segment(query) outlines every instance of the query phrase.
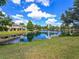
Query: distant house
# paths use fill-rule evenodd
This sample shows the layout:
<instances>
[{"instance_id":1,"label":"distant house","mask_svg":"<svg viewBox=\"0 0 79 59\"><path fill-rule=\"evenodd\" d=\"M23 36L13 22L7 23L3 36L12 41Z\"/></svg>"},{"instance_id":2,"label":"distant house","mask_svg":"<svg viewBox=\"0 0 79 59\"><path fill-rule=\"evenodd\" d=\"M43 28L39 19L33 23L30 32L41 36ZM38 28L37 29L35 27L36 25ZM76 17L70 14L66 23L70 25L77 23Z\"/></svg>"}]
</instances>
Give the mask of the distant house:
<instances>
[{"instance_id":1,"label":"distant house","mask_svg":"<svg viewBox=\"0 0 79 59\"><path fill-rule=\"evenodd\" d=\"M17 31L26 30L26 27L20 25L14 24L12 26L8 27L8 31Z\"/></svg>"}]
</instances>

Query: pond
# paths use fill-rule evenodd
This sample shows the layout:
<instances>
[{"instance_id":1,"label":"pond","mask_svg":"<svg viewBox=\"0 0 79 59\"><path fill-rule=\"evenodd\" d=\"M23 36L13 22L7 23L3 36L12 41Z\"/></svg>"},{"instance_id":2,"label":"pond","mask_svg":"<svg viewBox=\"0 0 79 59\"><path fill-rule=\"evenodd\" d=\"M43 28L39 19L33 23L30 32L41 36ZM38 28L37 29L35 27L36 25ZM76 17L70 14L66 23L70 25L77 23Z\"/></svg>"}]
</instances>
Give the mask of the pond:
<instances>
[{"instance_id":1,"label":"pond","mask_svg":"<svg viewBox=\"0 0 79 59\"><path fill-rule=\"evenodd\" d=\"M29 42L37 40L42 40L51 39L51 37L59 36L61 33L62 32L54 31L42 31L38 32L27 33L24 35L22 35L18 38L8 41L1 43L4 44L13 44L23 42Z\"/></svg>"}]
</instances>

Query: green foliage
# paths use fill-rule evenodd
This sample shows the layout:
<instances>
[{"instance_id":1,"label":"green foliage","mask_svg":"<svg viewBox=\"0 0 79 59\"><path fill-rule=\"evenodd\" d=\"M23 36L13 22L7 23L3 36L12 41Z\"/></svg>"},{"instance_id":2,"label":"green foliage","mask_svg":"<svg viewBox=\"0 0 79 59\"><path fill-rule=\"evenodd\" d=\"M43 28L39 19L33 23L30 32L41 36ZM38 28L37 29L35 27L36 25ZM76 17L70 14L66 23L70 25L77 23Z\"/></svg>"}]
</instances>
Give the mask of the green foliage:
<instances>
[{"instance_id":1,"label":"green foliage","mask_svg":"<svg viewBox=\"0 0 79 59\"><path fill-rule=\"evenodd\" d=\"M6 0L0 0L0 6L2 6L6 4Z\"/></svg>"},{"instance_id":2,"label":"green foliage","mask_svg":"<svg viewBox=\"0 0 79 59\"><path fill-rule=\"evenodd\" d=\"M75 0L73 8L70 8L67 10L66 11L64 14L62 14L61 18L65 24L70 25L68 24L74 23L75 20L79 21L79 0Z\"/></svg>"},{"instance_id":3,"label":"green foliage","mask_svg":"<svg viewBox=\"0 0 79 59\"><path fill-rule=\"evenodd\" d=\"M21 23L18 25L25 26L25 24L23 23Z\"/></svg>"},{"instance_id":4,"label":"green foliage","mask_svg":"<svg viewBox=\"0 0 79 59\"><path fill-rule=\"evenodd\" d=\"M75 19L79 21L79 0L75 0L74 5L74 14L75 12L74 17L77 18Z\"/></svg>"},{"instance_id":5,"label":"green foliage","mask_svg":"<svg viewBox=\"0 0 79 59\"><path fill-rule=\"evenodd\" d=\"M45 26L47 27L47 30L52 30L50 31L58 30L60 28L57 26L49 25Z\"/></svg>"},{"instance_id":6,"label":"green foliage","mask_svg":"<svg viewBox=\"0 0 79 59\"><path fill-rule=\"evenodd\" d=\"M9 29L5 26L10 25L11 25L11 19L9 17L5 17L4 13L3 15L1 11L0 10L0 31L5 31L3 30L7 31ZM0 6L2 6L6 4L6 0L0 0Z\"/></svg>"},{"instance_id":7,"label":"green foliage","mask_svg":"<svg viewBox=\"0 0 79 59\"><path fill-rule=\"evenodd\" d=\"M41 30L43 28L39 25L36 25L34 26L36 30Z\"/></svg>"},{"instance_id":8,"label":"green foliage","mask_svg":"<svg viewBox=\"0 0 79 59\"><path fill-rule=\"evenodd\" d=\"M6 31L0 32L0 37L9 36L15 34L15 35L22 34L26 33L28 31L22 30L24 31L7 31L9 32ZM0 28L0 30L1 30L1 29Z\"/></svg>"},{"instance_id":9,"label":"green foliage","mask_svg":"<svg viewBox=\"0 0 79 59\"><path fill-rule=\"evenodd\" d=\"M0 20L2 17L6 17L5 16L0 10Z\"/></svg>"},{"instance_id":10,"label":"green foliage","mask_svg":"<svg viewBox=\"0 0 79 59\"><path fill-rule=\"evenodd\" d=\"M0 59L79 59L79 36L73 37L69 37L71 36L67 37L69 36L65 37L54 37L49 40L41 40L30 42L24 43L12 44L8 45L0 46Z\"/></svg>"},{"instance_id":11,"label":"green foliage","mask_svg":"<svg viewBox=\"0 0 79 59\"><path fill-rule=\"evenodd\" d=\"M69 10L64 13L66 14L62 14L61 18L64 24L67 26L72 23L73 23L73 18L72 20L73 14L72 16L73 13Z\"/></svg>"},{"instance_id":12,"label":"green foliage","mask_svg":"<svg viewBox=\"0 0 79 59\"><path fill-rule=\"evenodd\" d=\"M61 18L63 22L65 28L67 25L67 28L65 29L68 29L68 35L70 32L69 32L71 29L70 25L73 24L72 28L73 26L72 30L74 27L74 29L79 29L79 23L78 25L79 21L79 0L75 0L74 3L74 4L73 8L70 8L67 10L66 11L64 14L62 14ZM78 30L75 31L79 33ZM73 31L72 31L73 33L75 32ZM67 30L66 30L66 31L67 31Z\"/></svg>"},{"instance_id":13,"label":"green foliage","mask_svg":"<svg viewBox=\"0 0 79 59\"><path fill-rule=\"evenodd\" d=\"M27 25L27 30L32 31L34 30L34 26L31 20L30 20Z\"/></svg>"},{"instance_id":14,"label":"green foliage","mask_svg":"<svg viewBox=\"0 0 79 59\"><path fill-rule=\"evenodd\" d=\"M4 27L0 26L0 31L7 31L8 29L9 28L2 26Z\"/></svg>"},{"instance_id":15,"label":"green foliage","mask_svg":"<svg viewBox=\"0 0 79 59\"><path fill-rule=\"evenodd\" d=\"M43 31L44 30L48 30L48 25L46 26L42 26Z\"/></svg>"},{"instance_id":16,"label":"green foliage","mask_svg":"<svg viewBox=\"0 0 79 59\"><path fill-rule=\"evenodd\" d=\"M11 26L12 24L12 19L9 17L5 17L4 13L3 15L2 12L0 12L0 31L7 31L8 30L7 26Z\"/></svg>"},{"instance_id":17,"label":"green foliage","mask_svg":"<svg viewBox=\"0 0 79 59\"><path fill-rule=\"evenodd\" d=\"M49 28L49 30L54 30L55 28L55 26L50 25Z\"/></svg>"},{"instance_id":18,"label":"green foliage","mask_svg":"<svg viewBox=\"0 0 79 59\"><path fill-rule=\"evenodd\" d=\"M3 19L0 19L0 24L2 24L2 26L12 25L11 24L11 19L7 17Z\"/></svg>"}]
</instances>

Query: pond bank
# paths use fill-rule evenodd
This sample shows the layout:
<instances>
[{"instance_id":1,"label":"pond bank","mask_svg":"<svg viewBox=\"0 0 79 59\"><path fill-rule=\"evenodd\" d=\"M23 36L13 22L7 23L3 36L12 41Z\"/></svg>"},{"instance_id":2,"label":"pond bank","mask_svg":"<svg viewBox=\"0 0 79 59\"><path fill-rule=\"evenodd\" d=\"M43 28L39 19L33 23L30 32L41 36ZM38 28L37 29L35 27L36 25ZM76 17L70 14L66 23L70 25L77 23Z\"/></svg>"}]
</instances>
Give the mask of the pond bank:
<instances>
[{"instance_id":1,"label":"pond bank","mask_svg":"<svg viewBox=\"0 0 79 59\"><path fill-rule=\"evenodd\" d=\"M27 31L10 31L8 32L0 32L0 42L2 42L16 38L20 36L21 35L25 34Z\"/></svg>"},{"instance_id":2,"label":"pond bank","mask_svg":"<svg viewBox=\"0 0 79 59\"><path fill-rule=\"evenodd\" d=\"M5 32L7 31L1 32L0 33L0 43L1 43L11 40L18 38L22 35L24 35L28 33L33 33L34 34L38 32L38 30L33 30L35 31L11 31Z\"/></svg>"},{"instance_id":3,"label":"pond bank","mask_svg":"<svg viewBox=\"0 0 79 59\"><path fill-rule=\"evenodd\" d=\"M79 37L75 37L77 36L73 37L66 36L64 37L55 37L50 40L41 40L25 43L21 43L10 45L0 46L0 59L79 59Z\"/></svg>"},{"instance_id":4,"label":"pond bank","mask_svg":"<svg viewBox=\"0 0 79 59\"><path fill-rule=\"evenodd\" d=\"M11 35L11 36L8 36L10 38L11 37L12 39L9 39L8 41L4 41L3 44L6 44L7 43L7 44L15 44L15 43L21 43L21 42L25 42L26 43L26 42L32 42L32 41L36 41L36 40L47 40L47 39L51 39L52 37L57 37L62 34L60 32L56 32L56 31L43 31L43 32L42 31L29 31L26 33L24 35L22 34L22 35ZM5 36L3 40L6 39L7 36ZM14 37L14 39L12 37ZM19 37L18 36L19 36ZM18 37L18 38L17 37Z\"/></svg>"}]
</instances>

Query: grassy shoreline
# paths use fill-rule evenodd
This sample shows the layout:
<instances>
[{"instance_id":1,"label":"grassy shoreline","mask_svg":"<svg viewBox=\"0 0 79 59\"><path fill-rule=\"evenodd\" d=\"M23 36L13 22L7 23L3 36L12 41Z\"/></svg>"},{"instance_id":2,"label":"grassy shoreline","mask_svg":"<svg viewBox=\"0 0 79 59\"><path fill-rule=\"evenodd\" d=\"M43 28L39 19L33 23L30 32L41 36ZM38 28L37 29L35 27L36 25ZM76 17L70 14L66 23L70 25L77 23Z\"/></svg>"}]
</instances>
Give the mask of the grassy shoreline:
<instances>
[{"instance_id":1,"label":"grassy shoreline","mask_svg":"<svg viewBox=\"0 0 79 59\"><path fill-rule=\"evenodd\" d=\"M13 34L17 35L20 34L33 32L37 32L37 30L33 31L23 30L19 31L6 31L0 32L0 36L4 36L8 35L6 36L11 35L15 35Z\"/></svg>"},{"instance_id":2,"label":"grassy shoreline","mask_svg":"<svg viewBox=\"0 0 79 59\"><path fill-rule=\"evenodd\" d=\"M0 46L0 59L79 59L79 37L78 36L76 37L71 37L67 36L69 37L65 36L67 37L55 37L49 40L40 40L32 42L24 43L13 44L13 45Z\"/></svg>"},{"instance_id":3,"label":"grassy shoreline","mask_svg":"<svg viewBox=\"0 0 79 59\"><path fill-rule=\"evenodd\" d=\"M18 37L19 37L19 35L27 33L27 31L3 31L5 32L0 32L0 42L3 42L14 39ZM13 37L12 36L12 35L17 35ZM6 37L8 38L5 38Z\"/></svg>"},{"instance_id":4,"label":"grassy shoreline","mask_svg":"<svg viewBox=\"0 0 79 59\"><path fill-rule=\"evenodd\" d=\"M15 35L26 33L28 31L3 31L5 32L0 32L0 36L12 35L16 34Z\"/></svg>"}]
</instances>

